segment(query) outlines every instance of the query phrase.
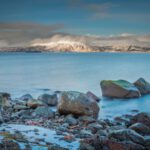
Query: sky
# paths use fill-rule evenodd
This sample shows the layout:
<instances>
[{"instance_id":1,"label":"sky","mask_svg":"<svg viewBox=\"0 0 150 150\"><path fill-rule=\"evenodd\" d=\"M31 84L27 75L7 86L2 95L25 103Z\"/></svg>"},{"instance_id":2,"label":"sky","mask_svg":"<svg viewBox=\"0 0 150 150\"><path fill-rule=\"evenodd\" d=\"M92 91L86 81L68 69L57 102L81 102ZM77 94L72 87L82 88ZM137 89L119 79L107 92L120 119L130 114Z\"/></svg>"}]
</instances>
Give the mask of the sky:
<instances>
[{"instance_id":1,"label":"sky","mask_svg":"<svg viewBox=\"0 0 150 150\"><path fill-rule=\"evenodd\" d=\"M23 35L24 39L28 39L38 37L42 38L48 36L53 33L65 33L81 35L89 35L108 36L112 36L124 34L145 35L149 35L150 31L150 0L0 0L0 40L5 40L4 38L11 40L11 38L15 36L16 38Z\"/></svg>"}]
</instances>

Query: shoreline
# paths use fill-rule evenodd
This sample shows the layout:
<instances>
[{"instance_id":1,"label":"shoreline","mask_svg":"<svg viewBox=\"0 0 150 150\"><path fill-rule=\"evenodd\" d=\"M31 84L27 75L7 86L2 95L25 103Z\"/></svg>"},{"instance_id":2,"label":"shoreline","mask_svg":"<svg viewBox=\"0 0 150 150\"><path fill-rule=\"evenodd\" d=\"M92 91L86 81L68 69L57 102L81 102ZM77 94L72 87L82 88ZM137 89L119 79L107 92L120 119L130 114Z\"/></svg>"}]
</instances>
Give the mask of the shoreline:
<instances>
[{"instance_id":1,"label":"shoreline","mask_svg":"<svg viewBox=\"0 0 150 150\"><path fill-rule=\"evenodd\" d=\"M34 53L32 54L37 53L61 53L59 54L64 53L73 53L71 54L75 53L74 54L82 53L80 54L84 53L82 54L91 53L116 53L120 54L118 53L131 54L141 54L139 53L144 54L142 53L149 54L150 53L150 49L149 51L137 51L139 50L135 51L108 51L110 50L106 51L92 51L88 52L90 51L85 52L79 51L81 52L73 51L1 51L0 49L0 54L3 53Z\"/></svg>"},{"instance_id":2,"label":"shoreline","mask_svg":"<svg viewBox=\"0 0 150 150\"><path fill-rule=\"evenodd\" d=\"M138 110L133 110L130 114L127 111L125 115L116 116L112 119L106 118L108 119L94 118L91 116L78 116L71 114L61 114L58 111L58 107L55 102L56 94L55 96L55 92L52 97L48 94L44 96L50 96L52 99L48 102L54 105L43 104L39 100L43 100L41 94L37 99L33 99L32 95L28 94L24 95L18 99L11 100L10 106L5 106L1 111L3 118L3 124L1 121L0 135L2 142L0 145L0 147L5 145L9 146L13 144L14 147L10 150L16 150L21 150L28 147L28 150L32 150L34 146L35 150L39 148L43 150L53 150L53 148L60 150L72 149L73 150L81 150L88 149L97 150L101 147L102 150L104 150L106 147L110 150L117 150L120 146L125 150L130 150L130 146L134 149L149 150L149 143L147 138L150 134L150 114L148 113L141 112ZM4 93L5 97L11 96L8 93ZM94 97L93 101L96 103L101 103L95 101L98 98ZM51 140L47 140L48 137L53 139L53 143ZM48 108L51 111L44 111ZM120 133L122 138L120 140ZM25 130L21 130L22 127ZM21 144L24 147L20 147ZM56 110L53 109L55 106ZM130 143L127 144L128 140ZM100 108L100 110L104 108ZM135 139L135 141L131 139ZM142 142L139 141L142 140Z\"/></svg>"}]
</instances>

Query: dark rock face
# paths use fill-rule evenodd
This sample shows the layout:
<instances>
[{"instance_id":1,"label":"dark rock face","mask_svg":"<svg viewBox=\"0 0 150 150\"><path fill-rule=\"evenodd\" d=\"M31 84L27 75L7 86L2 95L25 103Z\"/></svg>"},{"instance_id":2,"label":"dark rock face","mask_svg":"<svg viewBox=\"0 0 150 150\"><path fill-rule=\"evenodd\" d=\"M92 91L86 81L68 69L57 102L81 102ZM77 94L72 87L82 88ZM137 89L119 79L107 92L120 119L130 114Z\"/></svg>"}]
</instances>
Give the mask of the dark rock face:
<instances>
[{"instance_id":1,"label":"dark rock face","mask_svg":"<svg viewBox=\"0 0 150 150\"><path fill-rule=\"evenodd\" d=\"M0 93L0 107L4 107L7 106L5 107L10 106L10 94L8 93Z\"/></svg>"},{"instance_id":2,"label":"dark rock face","mask_svg":"<svg viewBox=\"0 0 150 150\"><path fill-rule=\"evenodd\" d=\"M133 130L142 135L150 135L150 127L147 126L142 123L136 123L132 125L129 127L129 128Z\"/></svg>"},{"instance_id":3,"label":"dark rock face","mask_svg":"<svg viewBox=\"0 0 150 150\"><path fill-rule=\"evenodd\" d=\"M42 95L38 97L38 101L39 100L46 104L50 106L56 106L58 102L57 95L55 94L52 95L48 94L42 94Z\"/></svg>"},{"instance_id":4,"label":"dark rock face","mask_svg":"<svg viewBox=\"0 0 150 150\"><path fill-rule=\"evenodd\" d=\"M145 82L145 79L141 78L139 78L134 84L139 90L142 95L150 93L150 82L149 84L146 80Z\"/></svg>"},{"instance_id":5,"label":"dark rock face","mask_svg":"<svg viewBox=\"0 0 150 150\"><path fill-rule=\"evenodd\" d=\"M138 89L131 83L127 81L123 80L119 80L115 81L111 80L103 80L102 82L101 80L100 86L101 84L102 94L102 95L107 97L114 98L135 98L140 97L140 93Z\"/></svg>"},{"instance_id":6,"label":"dark rock face","mask_svg":"<svg viewBox=\"0 0 150 150\"><path fill-rule=\"evenodd\" d=\"M60 100L58 104L58 110L60 114L72 114L78 116L91 116L95 118L99 117L98 116L99 108L98 104L94 101L88 98L85 94L78 92L69 91L67 92L63 92L60 97Z\"/></svg>"},{"instance_id":7,"label":"dark rock face","mask_svg":"<svg viewBox=\"0 0 150 150\"><path fill-rule=\"evenodd\" d=\"M140 113L139 113L131 118L130 123L131 124L138 123L142 123L149 127L150 127L150 115L146 113L142 113L144 112Z\"/></svg>"}]
</instances>

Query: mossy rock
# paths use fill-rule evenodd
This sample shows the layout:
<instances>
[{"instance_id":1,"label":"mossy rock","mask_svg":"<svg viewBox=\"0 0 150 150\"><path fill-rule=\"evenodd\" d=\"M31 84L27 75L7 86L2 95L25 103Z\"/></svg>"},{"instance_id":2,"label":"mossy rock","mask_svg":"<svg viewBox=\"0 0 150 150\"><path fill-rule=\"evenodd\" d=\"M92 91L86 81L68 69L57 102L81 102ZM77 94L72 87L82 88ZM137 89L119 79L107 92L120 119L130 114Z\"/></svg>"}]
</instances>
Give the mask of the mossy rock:
<instances>
[{"instance_id":1,"label":"mossy rock","mask_svg":"<svg viewBox=\"0 0 150 150\"><path fill-rule=\"evenodd\" d=\"M134 86L135 85L125 80L103 80L103 82L102 80L100 84L102 91L102 95L106 97L119 98L133 98L140 97L140 93L138 89Z\"/></svg>"}]
</instances>

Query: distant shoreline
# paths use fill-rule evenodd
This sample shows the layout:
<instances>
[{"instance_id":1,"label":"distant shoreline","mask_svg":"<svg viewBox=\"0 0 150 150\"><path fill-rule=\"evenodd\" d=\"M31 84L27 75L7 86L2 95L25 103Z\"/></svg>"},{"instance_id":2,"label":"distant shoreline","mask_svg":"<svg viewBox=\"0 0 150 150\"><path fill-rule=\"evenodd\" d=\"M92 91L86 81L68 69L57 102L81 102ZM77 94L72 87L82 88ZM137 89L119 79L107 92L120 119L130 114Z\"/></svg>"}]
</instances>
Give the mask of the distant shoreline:
<instances>
[{"instance_id":1,"label":"distant shoreline","mask_svg":"<svg viewBox=\"0 0 150 150\"><path fill-rule=\"evenodd\" d=\"M58 45L53 47L41 46L32 46L14 47L2 47L0 48L0 52L22 52L33 53L50 52L54 52L58 53L63 52L63 53L67 52L72 53L78 53L99 52L103 52L120 53L148 53L150 52L150 48L149 47L145 47L132 45L118 47L112 46L95 46L83 45L85 46L79 45L68 45L64 44L62 45Z\"/></svg>"}]
</instances>

